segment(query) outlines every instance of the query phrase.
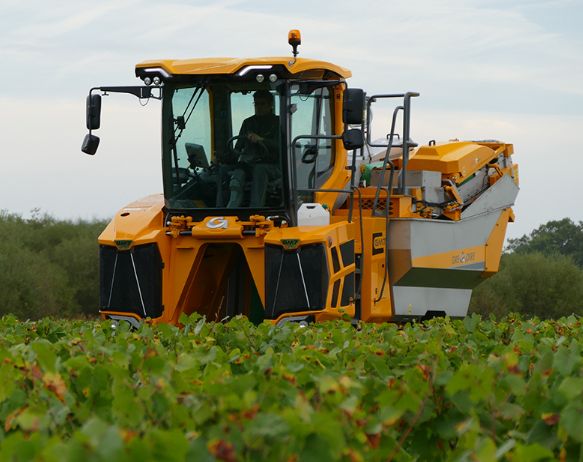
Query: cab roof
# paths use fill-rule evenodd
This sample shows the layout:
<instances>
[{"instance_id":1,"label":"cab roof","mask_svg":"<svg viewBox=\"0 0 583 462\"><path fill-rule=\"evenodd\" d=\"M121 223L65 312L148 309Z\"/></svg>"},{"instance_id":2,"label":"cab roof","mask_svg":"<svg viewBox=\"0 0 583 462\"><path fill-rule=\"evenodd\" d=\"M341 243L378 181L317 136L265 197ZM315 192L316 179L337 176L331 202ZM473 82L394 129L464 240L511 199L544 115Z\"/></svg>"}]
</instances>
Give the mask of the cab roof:
<instances>
[{"instance_id":1,"label":"cab roof","mask_svg":"<svg viewBox=\"0 0 583 462\"><path fill-rule=\"evenodd\" d=\"M141 69L148 68L162 68L168 73L174 75L197 75L220 74L234 74L240 70L247 66L260 65L284 65L291 74L298 74L306 71L319 70L330 71L345 79L351 77L351 71L347 69L328 62L304 58L298 58L294 60L292 57L286 57L233 58L226 57L222 58L203 58L179 60L166 59L164 60L153 60L141 62L136 65L136 72Z\"/></svg>"}]
</instances>

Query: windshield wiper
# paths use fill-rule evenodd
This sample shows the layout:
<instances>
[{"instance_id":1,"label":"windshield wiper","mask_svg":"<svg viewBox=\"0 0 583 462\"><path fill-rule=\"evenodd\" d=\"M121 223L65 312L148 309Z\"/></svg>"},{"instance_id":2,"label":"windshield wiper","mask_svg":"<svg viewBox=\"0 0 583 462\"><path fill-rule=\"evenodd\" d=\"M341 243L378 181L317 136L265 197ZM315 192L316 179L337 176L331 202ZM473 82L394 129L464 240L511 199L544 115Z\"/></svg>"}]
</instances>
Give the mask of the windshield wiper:
<instances>
[{"instance_id":1,"label":"windshield wiper","mask_svg":"<svg viewBox=\"0 0 583 462\"><path fill-rule=\"evenodd\" d=\"M182 115L177 117L176 120L177 125L174 129L174 131L170 145L174 162L174 167L176 178L176 184L179 185L180 171L177 148L177 142L185 129L188 122L204 91L204 86L197 86L194 91ZM192 103L192 107L190 107Z\"/></svg>"},{"instance_id":2,"label":"windshield wiper","mask_svg":"<svg viewBox=\"0 0 583 462\"><path fill-rule=\"evenodd\" d=\"M179 122L174 130L173 138L171 142L173 148L176 148L176 144L185 129L188 122L202 95L204 91L204 87L200 86L195 89L182 115L177 117L175 121ZM189 107L195 98L196 96L196 100L192 106L192 108ZM185 118L188 111L188 115L185 120Z\"/></svg>"}]
</instances>

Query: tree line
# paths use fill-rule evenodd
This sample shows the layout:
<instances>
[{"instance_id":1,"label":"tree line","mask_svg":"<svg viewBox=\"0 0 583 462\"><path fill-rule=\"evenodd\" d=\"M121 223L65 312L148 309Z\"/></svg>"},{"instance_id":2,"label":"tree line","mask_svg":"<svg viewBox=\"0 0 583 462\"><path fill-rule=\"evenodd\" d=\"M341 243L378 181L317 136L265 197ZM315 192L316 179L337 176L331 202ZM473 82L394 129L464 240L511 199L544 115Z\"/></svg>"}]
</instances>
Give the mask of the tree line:
<instances>
[{"instance_id":1,"label":"tree line","mask_svg":"<svg viewBox=\"0 0 583 462\"><path fill-rule=\"evenodd\" d=\"M473 292L470 310L485 315L493 314L499 316L512 312L522 313L528 316L536 315L541 318L556 318L572 314L583 315L583 222L576 223L567 217L561 220L549 221L528 234L516 239L509 239L501 261L501 267L499 272L479 285Z\"/></svg>"},{"instance_id":2,"label":"tree line","mask_svg":"<svg viewBox=\"0 0 583 462\"><path fill-rule=\"evenodd\" d=\"M29 219L2 211L0 215L0 316L11 312L22 319L35 319L47 316L60 317L71 317L96 316L98 299L98 281L99 277L97 237L108 222L96 220L88 221L79 220L75 221L59 220L44 214L36 213Z\"/></svg>"},{"instance_id":3,"label":"tree line","mask_svg":"<svg viewBox=\"0 0 583 462\"><path fill-rule=\"evenodd\" d=\"M107 224L105 220L59 220L45 214L34 213L32 218L23 218L18 215L0 211L0 315L12 313L23 319L35 319L47 316L62 317L92 317L97 315L99 274L97 237ZM470 310L485 315L493 314L497 316L515 312L547 318L554 318L573 313L583 314L583 222L576 223L568 218L544 224L527 235L509 240L502 258L500 272L480 284L473 292Z\"/></svg>"}]
</instances>

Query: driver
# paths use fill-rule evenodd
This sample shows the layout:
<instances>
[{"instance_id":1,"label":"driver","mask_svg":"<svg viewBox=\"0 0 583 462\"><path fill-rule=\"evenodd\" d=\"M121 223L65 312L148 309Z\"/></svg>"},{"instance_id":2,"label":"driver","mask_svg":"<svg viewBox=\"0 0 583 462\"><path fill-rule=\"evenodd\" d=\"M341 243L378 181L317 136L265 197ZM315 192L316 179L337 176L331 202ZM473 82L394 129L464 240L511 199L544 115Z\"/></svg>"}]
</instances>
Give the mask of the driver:
<instances>
[{"instance_id":1,"label":"driver","mask_svg":"<svg viewBox=\"0 0 583 462\"><path fill-rule=\"evenodd\" d=\"M280 139L279 117L274 114L274 96L268 90L257 90L253 96L254 100L255 114L243 121L235 147L235 151L240 154L235 165L223 165L219 177L219 183L229 171L231 177L229 185L230 195L227 208L237 208L241 206L243 199L243 189L248 176L251 175L252 181L250 203L251 208L264 206L267 184L281 175L278 163ZM221 184L219 184L217 203L219 207L223 205Z\"/></svg>"}]
</instances>

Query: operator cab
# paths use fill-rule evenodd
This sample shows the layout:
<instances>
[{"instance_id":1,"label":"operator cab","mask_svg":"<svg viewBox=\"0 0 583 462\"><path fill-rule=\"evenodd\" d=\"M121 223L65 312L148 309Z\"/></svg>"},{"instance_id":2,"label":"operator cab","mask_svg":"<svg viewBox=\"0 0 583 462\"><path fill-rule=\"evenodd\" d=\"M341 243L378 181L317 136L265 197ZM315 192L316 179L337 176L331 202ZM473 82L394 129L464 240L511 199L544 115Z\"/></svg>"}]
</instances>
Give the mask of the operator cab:
<instances>
[{"instance_id":1,"label":"operator cab","mask_svg":"<svg viewBox=\"0 0 583 462\"><path fill-rule=\"evenodd\" d=\"M166 205L169 210L202 217L222 212L242 216L259 213L263 215L288 215L294 201L291 194L292 189L318 188L329 178L335 163L335 143L330 139L302 139L297 141L294 149L290 149L291 141L298 136L330 136L334 134L333 84L338 81L300 82L278 76L289 72L271 70L267 75L262 69L248 66L249 72L240 71L234 76L203 76L195 78L181 78L179 82L167 82L163 88L163 170ZM300 194L295 200L311 202L311 194ZM292 188L291 179L292 171L295 176L297 188Z\"/></svg>"},{"instance_id":2,"label":"operator cab","mask_svg":"<svg viewBox=\"0 0 583 462\"><path fill-rule=\"evenodd\" d=\"M282 155L282 129L280 119L281 98L277 88L272 89L256 84L231 85L228 81L224 82L209 79L205 82L165 87L164 112L164 147L163 156L165 195L168 207L173 210L197 209L238 208L245 209L251 206L251 188L255 173L262 169L270 173L268 180L263 182L261 202L253 201L254 208L283 208ZM263 96L256 99L254 95Z\"/></svg>"}]
</instances>

